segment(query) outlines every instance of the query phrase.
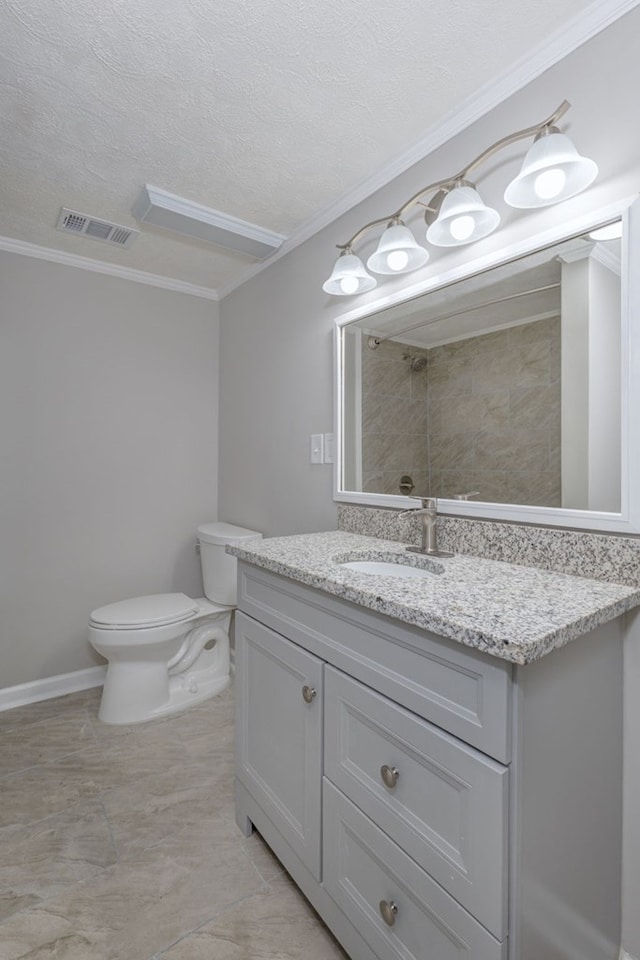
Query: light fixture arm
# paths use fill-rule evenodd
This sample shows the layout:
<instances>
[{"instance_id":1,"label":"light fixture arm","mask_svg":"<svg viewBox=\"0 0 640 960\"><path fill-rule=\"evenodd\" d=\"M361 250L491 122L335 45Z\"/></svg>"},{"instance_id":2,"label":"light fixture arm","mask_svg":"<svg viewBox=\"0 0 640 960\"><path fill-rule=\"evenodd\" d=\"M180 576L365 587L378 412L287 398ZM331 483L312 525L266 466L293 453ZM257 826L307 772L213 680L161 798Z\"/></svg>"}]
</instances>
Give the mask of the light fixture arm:
<instances>
[{"instance_id":1,"label":"light fixture arm","mask_svg":"<svg viewBox=\"0 0 640 960\"><path fill-rule=\"evenodd\" d=\"M466 180L470 172L504 148L518 141L534 136L555 125L571 106L565 99L554 112L543 122L523 129L502 138L486 149L459 172L455 180Z\"/></svg>"},{"instance_id":2,"label":"light fixture arm","mask_svg":"<svg viewBox=\"0 0 640 960\"><path fill-rule=\"evenodd\" d=\"M447 192L458 182L467 180L469 173L505 147L526 138L534 136L555 125L570 107L570 103L564 99L557 109L545 120L541 123L536 124L504 137L490 146L470 162L457 175L433 183L423 188L406 201L395 213L369 222L355 233L346 244L336 244L338 249L350 253L353 245L372 228L384 223L396 223L402 220L407 211L419 203L425 194L432 194L439 190Z\"/></svg>"},{"instance_id":3,"label":"light fixture arm","mask_svg":"<svg viewBox=\"0 0 640 960\"><path fill-rule=\"evenodd\" d=\"M423 188L400 207L395 213L375 220L368 223L355 233L347 243L336 245L338 249L347 250L351 248L353 244L372 228L383 223L397 222L401 220L407 210L414 206L424 194L439 190L452 183L451 177L445 180L438 181Z\"/></svg>"}]
</instances>

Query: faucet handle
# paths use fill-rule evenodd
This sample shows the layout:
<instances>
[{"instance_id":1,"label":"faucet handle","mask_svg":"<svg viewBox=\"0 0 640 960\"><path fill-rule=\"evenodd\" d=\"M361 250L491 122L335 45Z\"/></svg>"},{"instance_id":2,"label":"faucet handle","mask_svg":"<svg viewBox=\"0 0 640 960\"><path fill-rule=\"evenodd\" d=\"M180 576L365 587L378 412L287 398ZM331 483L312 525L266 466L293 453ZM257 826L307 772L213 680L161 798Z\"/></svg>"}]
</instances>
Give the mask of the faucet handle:
<instances>
[{"instance_id":1,"label":"faucet handle","mask_svg":"<svg viewBox=\"0 0 640 960\"><path fill-rule=\"evenodd\" d=\"M437 509L437 498L431 497L410 496L409 499L415 499L421 501L421 506L403 511L398 516L402 518L413 515L418 515L428 513L434 513Z\"/></svg>"},{"instance_id":2,"label":"faucet handle","mask_svg":"<svg viewBox=\"0 0 640 960\"><path fill-rule=\"evenodd\" d=\"M422 509L437 509L437 498L431 497L410 496L409 498L412 499L420 500Z\"/></svg>"},{"instance_id":3,"label":"faucet handle","mask_svg":"<svg viewBox=\"0 0 640 960\"><path fill-rule=\"evenodd\" d=\"M453 497L454 500L467 501L475 497L480 495L480 491L470 491L466 493L454 494Z\"/></svg>"}]
</instances>

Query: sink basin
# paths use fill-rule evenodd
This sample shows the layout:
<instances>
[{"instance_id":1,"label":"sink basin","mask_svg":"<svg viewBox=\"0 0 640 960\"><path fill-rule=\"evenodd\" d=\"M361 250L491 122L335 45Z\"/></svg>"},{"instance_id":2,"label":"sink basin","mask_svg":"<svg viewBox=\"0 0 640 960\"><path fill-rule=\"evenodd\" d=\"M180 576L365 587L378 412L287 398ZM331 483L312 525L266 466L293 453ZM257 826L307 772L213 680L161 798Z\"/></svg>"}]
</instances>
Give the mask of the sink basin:
<instances>
[{"instance_id":1,"label":"sink basin","mask_svg":"<svg viewBox=\"0 0 640 960\"><path fill-rule=\"evenodd\" d=\"M414 578L423 579L433 578L437 573L405 564L386 561L364 561L352 561L340 563L339 566L361 573L376 576L389 576L408 579Z\"/></svg>"}]
</instances>

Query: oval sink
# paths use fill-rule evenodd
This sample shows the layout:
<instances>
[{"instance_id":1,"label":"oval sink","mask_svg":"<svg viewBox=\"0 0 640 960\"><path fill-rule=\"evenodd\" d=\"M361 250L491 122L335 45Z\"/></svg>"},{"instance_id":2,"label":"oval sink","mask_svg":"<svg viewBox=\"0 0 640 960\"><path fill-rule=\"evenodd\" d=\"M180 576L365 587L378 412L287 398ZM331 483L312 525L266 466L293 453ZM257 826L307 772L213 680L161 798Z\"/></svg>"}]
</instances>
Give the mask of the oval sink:
<instances>
[{"instance_id":1,"label":"oval sink","mask_svg":"<svg viewBox=\"0 0 640 960\"><path fill-rule=\"evenodd\" d=\"M385 561L351 561L338 564L343 567L360 573L377 576L389 576L401 578L430 578L438 575L431 571L411 566L404 564Z\"/></svg>"}]
</instances>

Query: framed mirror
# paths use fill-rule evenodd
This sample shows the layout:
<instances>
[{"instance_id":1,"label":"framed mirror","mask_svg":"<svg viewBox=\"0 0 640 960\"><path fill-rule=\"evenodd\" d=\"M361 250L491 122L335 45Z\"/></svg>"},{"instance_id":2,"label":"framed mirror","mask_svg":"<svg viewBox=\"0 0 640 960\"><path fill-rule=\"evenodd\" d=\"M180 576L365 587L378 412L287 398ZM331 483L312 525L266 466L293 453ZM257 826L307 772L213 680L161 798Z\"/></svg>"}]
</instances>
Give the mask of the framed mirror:
<instances>
[{"instance_id":1,"label":"framed mirror","mask_svg":"<svg viewBox=\"0 0 640 960\"><path fill-rule=\"evenodd\" d=\"M440 513L608 531L640 532L640 282L629 268L640 256L640 202L625 202L570 224L559 226L519 248L495 254L482 268L431 278L404 299L400 293L355 310L336 321L336 500L375 506L415 507L409 496L436 496Z\"/></svg>"}]
</instances>

